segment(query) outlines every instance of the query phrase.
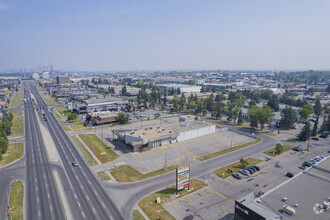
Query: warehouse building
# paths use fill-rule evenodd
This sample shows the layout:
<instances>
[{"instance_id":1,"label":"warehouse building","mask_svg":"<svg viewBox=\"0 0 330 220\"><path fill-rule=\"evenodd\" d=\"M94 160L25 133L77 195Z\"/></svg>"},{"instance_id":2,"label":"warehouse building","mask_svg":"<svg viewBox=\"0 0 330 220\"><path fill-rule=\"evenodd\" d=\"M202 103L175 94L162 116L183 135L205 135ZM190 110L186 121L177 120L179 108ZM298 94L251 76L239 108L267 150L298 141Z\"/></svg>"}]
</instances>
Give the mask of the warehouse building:
<instances>
[{"instance_id":1,"label":"warehouse building","mask_svg":"<svg viewBox=\"0 0 330 220\"><path fill-rule=\"evenodd\" d=\"M201 90L201 86L197 86L182 84L160 84L159 87L167 90L168 91L172 90L172 88L173 88L175 92L180 88L180 91L183 93L189 93L200 92Z\"/></svg>"},{"instance_id":2,"label":"warehouse building","mask_svg":"<svg viewBox=\"0 0 330 220\"><path fill-rule=\"evenodd\" d=\"M197 120L193 120L188 122L184 121L180 123L179 122L166 127L150 127L142 129L116 130L112 130L114 139L124 144L127 150L132 151L141 151L144 149L159 147L163 145L169 144L177 142L183 141L205 135L215 133L216 129L215 125L202 121Z\"/></svg>"}]
</instances>

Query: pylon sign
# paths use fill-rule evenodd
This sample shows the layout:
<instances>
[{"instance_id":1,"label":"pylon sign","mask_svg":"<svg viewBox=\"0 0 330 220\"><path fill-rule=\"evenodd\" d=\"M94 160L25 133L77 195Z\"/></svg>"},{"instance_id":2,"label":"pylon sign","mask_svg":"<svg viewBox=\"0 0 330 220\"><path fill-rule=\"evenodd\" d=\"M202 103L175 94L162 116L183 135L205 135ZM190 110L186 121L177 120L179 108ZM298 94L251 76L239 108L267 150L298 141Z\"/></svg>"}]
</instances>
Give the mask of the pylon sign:
<instances>
[{"instance_id":1,"label":"pylon sign","mask_svg":"<svg viewBox=\"0 0 330 220\"><path fill-rule=\"evenodd\" d=\"M176 169L176 193L180 190L186 188L189 190L190 180L190 165L186 166L179 168Z\"/></svg>"}]
</instances>

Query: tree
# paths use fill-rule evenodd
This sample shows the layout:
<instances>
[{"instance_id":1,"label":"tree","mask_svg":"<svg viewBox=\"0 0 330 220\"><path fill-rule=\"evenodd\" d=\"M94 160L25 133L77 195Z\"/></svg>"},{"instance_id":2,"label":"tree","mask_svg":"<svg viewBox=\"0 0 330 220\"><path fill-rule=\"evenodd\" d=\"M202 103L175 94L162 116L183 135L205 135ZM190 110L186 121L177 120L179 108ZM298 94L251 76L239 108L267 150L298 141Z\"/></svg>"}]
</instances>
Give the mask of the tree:
<instances>
[{"instance_id":1,"label":"tree","mask_svg":"<svg viewBox=\"0 0 330 220\"><path fill-rule=\"evenodd\" d=\"M319 97L316 101L314 108L314 113L318 116L321 114L322 110L322 106L320 102L320 101Z\"/></svg>"},{"instance_id":2,"label":"tree","mask_svg":"<svg viewBox=\"0 0 330 220\"><path fill-rule=\"evenodd\" d=\"M181 90L180 87L178 87L176 93L177 91L177 95L180 95L181 94Z\"/></svg>"},{"instance_id":3,"label":"tree","mask_svg":"<svg viewBox=\"0 0 330 220\"><path fill-rule=\"evenodd\" d=\"M249 120L250 122L250 126L254 128L258 128L258 119L257 115L258 107L256 106L251 107L253 108L248 109Z\"/></svg>"},{"instance_id":4,"label":"tree","mask_svg":"<svg viewBox=\"0 0 330 220\"><path fill-rule=\"evenodd\" d=\"M8 148L8 142L5 138L1 137L0 138L0 151L2 154L6 153L6 152Z\"/></svg>"},{"instance_id":5,"label":"tree","mask_svg":"<svg viewBox=\"0 0 330 220\"><path fill-rule=\"evenodd\" d=\"M0 162L3 158L2 153L0 151Z\"/></svg>"},{"instance_id":6,"label":"tree","mask_svg":"<svg viewBox=\"0 0 330 220\"><path fill-rule=\"evenodd\" d=\"M309 139L311 135L311 128L310 123L307 123L302 129L300 133L297 136L298 139L302 141L305 141Z\"/></svg>"},{"instance_id":7,"label":"tree","mask_svg":"<svg viewBox=\"0 0 330 220\"><path fill-rule=\"evenodd\" d=\"M263 106L263 107L258 109L257 114L258 123L260 124L260 129L263 130L265 124L268 123L266 124L270 123L270 119L273 115L274 116L273 110L268 106Z\"/></svg>"},{"instance_id":8,"label":"tree","mask_svg":"<svg viewBox=\"0 0 330 220\"><path fill-rule=\"evenodd\" d=\"M246 160L242 157L241 159L240 157L240 162L243 169L245 169L248 165L249 164L247 160Z\"/></svg>"},{"instance_id":9,"label":"tree","mask_svg":"<svg viewBox=\"0 0 330 220\"><path fill-rule=\"evenodd\" d=\"M292 128L294 124L296 121L296 114L292 108L290 105L290 107L286 106L285 109L282 110L281 115L281 124L284 128L288 129Z\"/></svg>"},{"instance_id":10,"label":"tree","mask_svg":"<svg viewBox=\"0 0 330 220\"><path fill-rule=\"evenodd\" d=\"M252 100L248 103L249 107L250 108L251 108L256 105L256 102L253 100Z\"/></svg>"},{"instance_id":11,"label":"tree","mask_svg":"<svg viewBox=\"0 0 330 220\"><path fill-rule=\"evenodd\" d=\"M325 130L330 131L330 115L328 115L327 124L327 129Z\"/></svg>"},{"instance_id":12,"label":"tree","mask_svg":"<svg viewBox=\"0 0 330 220\"><path fill-rule=\"evenodd\" d=\"M128 123L129 119L129 115L126 114L121 112L121 113L118 114L118 121L119 123L124 124Z\"/></svg>"},{"instance_id":13,"label":"tree","mask_svg":"<svg viewBox=\"0 0 330 220\"><path fill-rule=\"evenodd\" d=\"M280 102L277 96L276 95L272 95L272 98L268 101L267 105L273 109L275 110L273 111L278 111L279 109L279 104Z\"/></svg>"},{"instance_id":14,"label":"tree","mask_svg":"<svg viewBox=\"0 0 330 220\"><path fill-rule=\"evenodd\" d=\"M68 118L67 116L68 121L75 121L77 118L77 114L75 113L69 113Z\"/></svg>"},{"instance_id":15,"label":"tree","mask_svg":"<svg viewBox=\"0 0 330 220\"><path fill-rule=\"evenodd\" d=\"M314 124L314 126L312 132L312 136L316 136L317 132L319 117L318 115L317 118Z\"/></svg>"},{"instance_id":16,"label":"tree","mask_svg":"<svg viewBox=\"0 0 330 220\"><path fill-rule=\"evenodd\" d=\"M281 154L284 150L284 146L282 144L278 143L277 142L275 149L275 150L277 154Z\"/></svg>"},{"instance_id":17,"label":"tree","mask_svg":"<svg viewBox=\"0 0 330 220\"><path fill-rule=\"evenodd\" d=\"M126 95L127 93L127 89L126 85L122 87L122 95Z\"/></svg>"},{"instance_id":18,"label":"tree","mask_svg":"<svg viewBox=\"0 0 330 220\"><path fill-rule=\"evenodd\" d=\"M237 124L240 125L244 124L243 123L242 109L241 111L240 109L238 116L238 120Z\"/></svg>"},{"instance_id":19,"label":"tree","mask_svg":"<svg viewBox=\"0 0 330 220\"><path fill-rule=\"evenodd\" d=\"M326 117L324 117L323 122L320 129L320 133L323 134L327 129L327 121Z\"/></svg>"},{"instance_id":20,"label":"tree","mask_svg":"<svg viewBox=\"0 0 330 220\"><path fill-rule=\"evenodd\" d=\"M203 93L205 92L205 88L204 84L201 88L200 92Z\"/></svg>"},{"instance_id":21,"label":"tree","mask_svg":"<svg viewBox=\"0 0 330 220\"><path fill-rule=\"evenodd\" d=\"M306 104L304 105L303 106L303 107L299 109L299 114L306 120L307 120L311 113L312 114L314 111L314 109L312 105L310 104Z\"/></svg>"}]
</instances>

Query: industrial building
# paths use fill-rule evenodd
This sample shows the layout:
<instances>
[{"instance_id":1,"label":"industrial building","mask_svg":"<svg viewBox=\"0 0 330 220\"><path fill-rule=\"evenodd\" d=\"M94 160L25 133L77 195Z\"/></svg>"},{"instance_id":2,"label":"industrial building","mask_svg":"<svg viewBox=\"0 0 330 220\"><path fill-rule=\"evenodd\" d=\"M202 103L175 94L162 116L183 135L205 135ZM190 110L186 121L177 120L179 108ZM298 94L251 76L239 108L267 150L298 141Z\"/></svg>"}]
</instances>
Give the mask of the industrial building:
<instances>
[{"instance_id":1,"label":"industrial building","mask_svg":"<svg viewBox=\"0 0 330 220\"><path fill-rule=\"evenodd\" d=\"M201 88L201 86L197 86L182 84L160 84L159 87L163 89L167 89L165 90L169 91L173 88L175 92L180 88L180 91L183 93L189 93L200 92Z\"/></svg>"},{"instance_id":2,"label":"industrial building","mask_svg":"<svg viewBox=\"0 0 330 220\"><path fill-rule=\"evenodd\" d=\"M88 114L87 113L86 120L86 121L90 122L93 125L99 125L104 124L113 123L118 121L118 112L112 112L108 111L104 112L105 111L101 112L96 112Z\"/></svg>"},{"instance_id":3,"label":"industrial building","mask_svg":"<svg viewBox=\"0 0 330 220\"><path fill-rule=\"evenodd\" d=\"M112 130L114 139L116 139L125 145L127 150L132 151L140 151L147 148L153 148L172 143L183 141L216 132L216 128L214 124L212 124L199 120L189 120L191 119L195 119L195 117L191 116L188 121L184 121L176 123L166 127L149 127L142 129L116 130Z\"/></svg>"}]
</instances>

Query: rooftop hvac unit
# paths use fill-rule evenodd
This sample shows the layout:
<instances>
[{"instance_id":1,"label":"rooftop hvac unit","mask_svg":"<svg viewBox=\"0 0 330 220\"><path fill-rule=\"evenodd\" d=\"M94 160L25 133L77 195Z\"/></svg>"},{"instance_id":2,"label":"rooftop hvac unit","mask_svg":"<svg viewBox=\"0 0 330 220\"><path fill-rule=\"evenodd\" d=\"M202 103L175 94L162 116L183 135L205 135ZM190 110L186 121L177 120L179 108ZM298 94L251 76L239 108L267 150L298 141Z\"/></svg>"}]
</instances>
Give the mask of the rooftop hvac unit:
<instances>
[{"instance_id":1,"label":"rooftop hvac unit","mask_svg":"<svg viewBox=\"0 0 330 220\"><path fill-rule=\"evenodd\" d=\"M147 128L143 129L147 131L149 129Z\"/></svg>"},{"instance_id":2,"label":"rooftop hvac unit","mask_svg":"<svg viewBox=\"0 0 330 220\"><path fill-rule=\"evenodd\" d=\"M152 127L149 127L150 130L152 130Z\"/></svg>"},{"instance_id":3,"label":"rooftop hvac unit","mask_svg":"<svg viewBox=\"0 0 330 220\"><path fill-rule=\"evenodd\" d=\"M143 132L142 135L146 135L146 132Z\"/></svg>"}]
</instances>

